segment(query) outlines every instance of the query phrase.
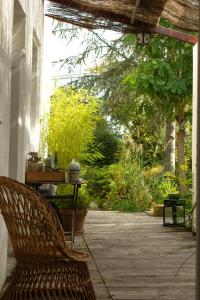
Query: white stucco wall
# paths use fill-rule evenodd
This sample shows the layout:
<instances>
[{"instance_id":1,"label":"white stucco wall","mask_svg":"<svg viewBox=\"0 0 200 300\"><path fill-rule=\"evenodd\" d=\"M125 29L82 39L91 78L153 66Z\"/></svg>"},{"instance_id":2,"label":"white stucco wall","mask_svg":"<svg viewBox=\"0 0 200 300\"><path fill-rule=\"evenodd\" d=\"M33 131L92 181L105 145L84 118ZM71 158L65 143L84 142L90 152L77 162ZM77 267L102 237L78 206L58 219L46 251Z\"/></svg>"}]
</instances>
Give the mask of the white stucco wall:
<instances>
[{"instance_id":1,"label":"white stucco wall","mask_svg":"<svg viewBox=\"0 0 200 300\"><path fill-rule=\"evenodd\" d=\"M37 149L38 132L34 132L37 126L39 120L38 116L40 99L40 80L43 37L44 5L43 0L0 0L0 154L0 175L4 175L14 177L20 181L24 181L25 165L25 159L28 152ZM1 214L0 217L0 290L5 279L5 274L7 251L7 233ZM33 39L37 48L37 85L33 79L32 67ZM16 32L21 27L22 35ZM15 15L15 27L13 30L13 23ZM14 39L13 31L17 35ZM32 97L33 93L33 84L34 86L34 97ZM36 113L32 114L33 109Z\"/></svg>"}]
</instances>

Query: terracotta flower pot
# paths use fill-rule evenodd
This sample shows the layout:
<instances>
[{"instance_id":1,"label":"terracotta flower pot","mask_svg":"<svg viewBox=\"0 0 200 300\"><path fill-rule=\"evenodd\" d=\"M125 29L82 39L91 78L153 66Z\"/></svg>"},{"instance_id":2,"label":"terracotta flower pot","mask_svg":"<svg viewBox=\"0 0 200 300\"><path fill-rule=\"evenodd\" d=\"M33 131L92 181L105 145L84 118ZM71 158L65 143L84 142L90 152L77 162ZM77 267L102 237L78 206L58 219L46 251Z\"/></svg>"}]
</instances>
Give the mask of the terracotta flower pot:
<instances>
[{"instance_id":1,"label":"terracotta flower pot","mask_svg":"<svg viewBox=\"0 0 200 300\"><path fill-rule=\"evenodd\" d=\"M77 208L76 212L75 213L75 236L78 236L83 235L84 231L84 227L85 219L87 213L87 209L83 208ZM71 232L72 228L72 214L73 210L69 208L59 208L59 212L62 222L63 227L65 232Z\"/></svg>"}]
</instances>

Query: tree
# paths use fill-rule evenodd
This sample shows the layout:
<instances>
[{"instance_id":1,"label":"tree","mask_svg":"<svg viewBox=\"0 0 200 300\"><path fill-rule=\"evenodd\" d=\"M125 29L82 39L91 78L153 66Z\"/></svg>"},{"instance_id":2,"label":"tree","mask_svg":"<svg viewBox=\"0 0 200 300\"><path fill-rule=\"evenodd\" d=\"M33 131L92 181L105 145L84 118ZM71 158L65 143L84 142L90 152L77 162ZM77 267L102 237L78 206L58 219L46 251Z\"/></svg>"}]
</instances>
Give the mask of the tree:
<instances>
[{"instance_id":1,"label":"tree","mask_svg":"<svg viewBox=\"0 0 200 300\"><path fill-rule=\"evenodd\" d=\"M167 172L174 174L175 172L175 163L176 159L175 154L175 123L173 118L168 118L168 120L166 120L166 133L165 152L165 165L164 169L166 173Z\"/></svg>"},{"instance_id":2,"label":"tree","mask_svg":"<svg viewBox=\"0 0 200 300\"><path fill-rule=\"evenodd\" d=\"M118 162L120 154L122 142L122 139L120 135L105 118L102 117L97 121L96 126L94 130L94 139L90 146L88 150L88 154L95 153L93 152L97 151L102 155L98 157L93 161L86 162L90 165L101 167L113 164L114 163Z\"/></svg>"},{"instance_id":3,"label":"tree","mask_svg":"<svg viewBox=\"0 0 200 300\"><path fill-rule=\"evenodd\" d=\"M165 38L158 50L159 57L157 57L156 53L152 51L154 49L155 45L150 49L150 55L148 52L147 60L141 64L130 74L126 77L125 82L140 94L147 94L155 99L157 104L164 111L167 118L167 122L171 124L171 120L175 119L178 124L177 143L178 165L179 180L180 192L183 193L184 191L185 169L184 171L185 159L184 150L185 130L184 126L185 120L185 115L191 108L192 75L192 49L190 45L182 43L182 42ZM161 56L160 50L163 50L163 55ZM156 43L155 39L152 43ZM151 55L151 50L153 54Z\"/></svg>"}]
</instances>

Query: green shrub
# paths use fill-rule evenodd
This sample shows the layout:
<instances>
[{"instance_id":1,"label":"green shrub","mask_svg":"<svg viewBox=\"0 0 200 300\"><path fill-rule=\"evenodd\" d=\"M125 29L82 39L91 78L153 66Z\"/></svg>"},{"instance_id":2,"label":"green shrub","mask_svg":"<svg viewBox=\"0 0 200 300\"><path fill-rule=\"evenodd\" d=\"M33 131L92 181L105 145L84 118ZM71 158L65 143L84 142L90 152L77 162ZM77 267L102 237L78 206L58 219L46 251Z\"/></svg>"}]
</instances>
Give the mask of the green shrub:
<instances>
[{"instance_id":1,"label":"green shrub","mask_svg":"<svg viewBox=\"0 0 200 300\"><path fill-rule=\"evenodd\" d=\"M108 167L98 168L100 167L87 167L84 174L84 179L86 183L87 189L91 198L91 201L95 202L98 206L99 208L103 208L104 207L104 203L106 199L106 196L109 190L110 180L109 174L108 171Z\"/></svg>"},{"instance_id":2,"label":"green shrub","mask_svg":"<svg viewBox=\"0 0 200 300\"><path fill-rule=\"evenodd\" d=\"M149 205L151 198L148 187L144 179L144 171L140 161L136 158L131 160L127 159L128 160L122 160L120 163L114 164L109 167L109 172L111 180L110 182L108 194L107 192L106 196L106 200L103 206L108 209L124 211L144 211L149 208Z\"/></svg>"},{"instance_id":3,"label":"green shrub","mask_svg":"<svg viewBox=\"0 0 200 300\"><path fill-rule=\"evenodd\" d=\"M73 200L74 186L69 184L67 185L58 184L56 195L64 195L66 196L66 200L64 199L58 199L55 201L56 205L60 208L72 208L73 206ZM87 208L89 207L91 202L91 198L87 188L86 188L85 184L82 184L81 189L79 189L78 199L77 206L79 208Z\"/></svg>"},{"instance_id":4,"label":"green shrub","mask_svg":"<svg viewBox=\"0 0 200 300\"><path fill-rule=\"evenodd\" d=\"M167 198L169 194L177 194L178 192L178 186L177 177L174 175L170 173L163 173L163 170L160 166L160 173L154 173L153 175L150 168L145 174L145 180L148 185L151 196L153 201L157 203L163 203L164 199L166 199Z\"/></svg>"}]
</instances>

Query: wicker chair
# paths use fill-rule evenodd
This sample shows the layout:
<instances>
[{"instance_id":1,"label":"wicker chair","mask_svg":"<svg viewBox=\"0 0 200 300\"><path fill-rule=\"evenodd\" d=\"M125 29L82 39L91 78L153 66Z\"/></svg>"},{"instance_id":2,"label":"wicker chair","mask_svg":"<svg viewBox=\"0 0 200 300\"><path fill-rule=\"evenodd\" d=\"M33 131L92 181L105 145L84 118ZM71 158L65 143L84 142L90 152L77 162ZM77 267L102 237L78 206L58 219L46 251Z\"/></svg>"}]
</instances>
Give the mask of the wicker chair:
<instances>
[{"instance_id":1,"label":"wicker chair","mask_svg":"<svg viewBox=\"0 0 200 300\"><path fill-rule=\"evenodd\" d=\"M57 217L45 198L30 188L16 181L9 178L0 176L0 209L5 221L13 246L17 264L8 286L3 294L1 299L22 299L26 300L30 299L34 300L39 299L66 299L78 299L91 300L96 299L90 278L87 263L89 257L87 254L76 251L68 247L65 240L63 230Z\"/></svg>"}]
</instances>

